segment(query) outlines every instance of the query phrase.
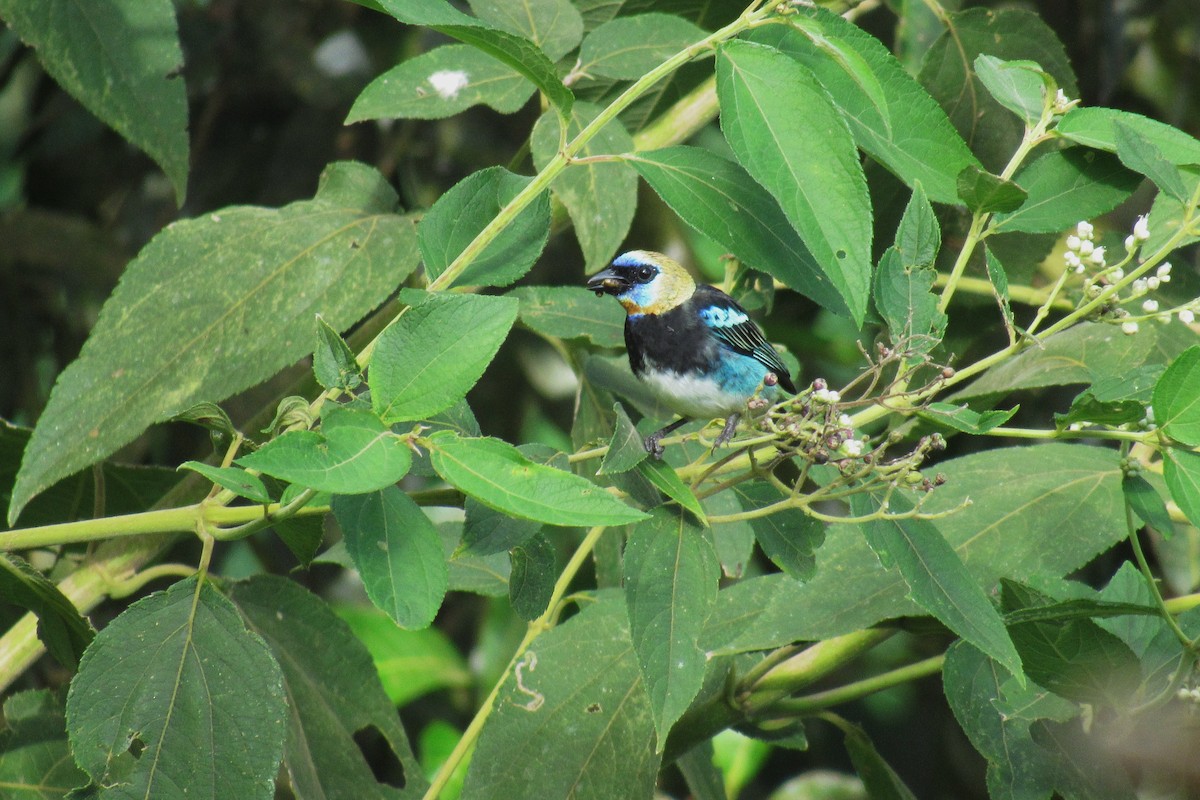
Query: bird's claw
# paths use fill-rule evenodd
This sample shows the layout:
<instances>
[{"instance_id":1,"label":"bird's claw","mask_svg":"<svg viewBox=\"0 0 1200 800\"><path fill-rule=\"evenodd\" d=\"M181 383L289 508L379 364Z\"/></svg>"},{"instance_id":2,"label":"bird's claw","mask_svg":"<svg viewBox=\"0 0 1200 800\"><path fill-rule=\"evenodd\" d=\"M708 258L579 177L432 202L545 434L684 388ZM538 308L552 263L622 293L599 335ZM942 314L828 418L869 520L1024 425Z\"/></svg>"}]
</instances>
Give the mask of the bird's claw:
<instances>
[{"instance_id":1,"label":"bird's claw","mask_svg":"<svg viewBox=\"0 0 1200 800\"><path fill-rule=\"evenodd\" d=\"M740 419L740 414L732 414L727 417L722 431L717 437L714 442L713 448L714 450L727 444L733 439L736 432L737 425Z\"/></svg>"},{"instance_id":2,"label":"bird's claw","mask_svg":"<svg viewBox=\"0 0 1200 800\"><path fill-rule=\"evenodd\" d=\"M664 448L660 441L664 433L660 431L646 437L644 440L644 447L651 456L656 459L661 460L664 454Z\"/></svg>"}]
</instances>

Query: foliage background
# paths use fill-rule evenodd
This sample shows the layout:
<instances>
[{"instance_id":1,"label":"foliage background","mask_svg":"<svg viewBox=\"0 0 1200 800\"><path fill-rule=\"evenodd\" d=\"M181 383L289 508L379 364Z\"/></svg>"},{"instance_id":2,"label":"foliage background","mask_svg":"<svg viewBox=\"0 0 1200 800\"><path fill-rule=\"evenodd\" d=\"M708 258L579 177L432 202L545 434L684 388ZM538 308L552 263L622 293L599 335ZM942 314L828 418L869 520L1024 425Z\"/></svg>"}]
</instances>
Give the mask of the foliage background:
<instances>
[{"instance_id":1,"label":"foliage background","mask_svg":"<svg viewBox=\"0 0 1200 800\"><path fill-rule=\"evenodd\" d=\"M436 35L407 28L365 8L332 0L183 0L177 4L188 94L192 167L186 204L176 209L172 187L155 164L94 118L42 72L35 58L9 30L0 30L0 344L0 417L25 426L36 421L58 372L74 359L124 267L153 235L174 219L193 217L236 203L275 206L310 197L326 164L350 158L374 165L394 183L404 208L425 208L460 179L482 167L509 162L538 115L533 104L508 117L478 106L447 120L343 124L353 100L373 76L426 47ZM1138 111L1200 136L1200 19L1191 0L1079 2L969 4L1033 8L1054 29L1069 51L1083 103ZM846 709L847 716L865 723L883 754L920 797L978 797L984 761L972 751L945 704L940 685L931 679L899 688ZM541 442L568 450L572 391L562 364L537 337L517 332L469 398L484 433L515 442ZM520 636L520 621L477 597L454 594L440 613L437 626L466 655L479 682L462 676L404 708L403 720L414 742L434 719L465 726L475 706L467 694L503 666L502 643ZM767 321L769 335L800 356L805 380L821 374L836 383L858 367L851 329L789 292ZM644 185L628 246L691 253L694 262L718 281L717 248L680 225ZM745 796L760 796L782 779L813 767L848 768L839 735L811 730L808 752L776 750ZM121 461L170 466L207 454L207 434L196 427L158 426L117 454ZM217 571L226 576L289 571L295 560L274 538L257 537L222 548ZM572 235L555 235L526 283L578 285L584 280L583 259ZM223 404L239 427L253 430L277 393L308 375L308 364L299 364L272 381ZM358 590L335 568L318 566L295 577L323 597L356 599ZM860 18L860 24L890 42L898 18L885 6ZM54 685L64 676L46 659L17 688ZM879 664L901 659L893 649L922 648L920 639L906 637L870 655ZM890 242L896 218L878 215L876 242ZM1117 550L1091 569L1106 576L1127 554ZM171 560L195 561L198 545L188 540ZM1193 577L1195 564L1175 563L1180 589ZM1069 395L1023 400L1027 410L1041 402L1065 405ZM951 447L955 456L981 444L962 436ZM17 610L0 605L0 629L17 616ZM714 13L742 6L713 0ZM101 609L97 627L119 607ZM917 717L921 736L911 735Z\"/></svg>"}]
</instances>

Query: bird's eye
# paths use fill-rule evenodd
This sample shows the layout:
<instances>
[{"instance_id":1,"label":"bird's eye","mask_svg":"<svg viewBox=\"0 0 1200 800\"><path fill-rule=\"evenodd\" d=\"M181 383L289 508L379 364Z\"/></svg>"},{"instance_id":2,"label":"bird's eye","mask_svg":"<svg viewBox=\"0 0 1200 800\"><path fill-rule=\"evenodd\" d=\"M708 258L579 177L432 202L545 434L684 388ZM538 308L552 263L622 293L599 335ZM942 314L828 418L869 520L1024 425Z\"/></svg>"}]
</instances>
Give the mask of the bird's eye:
<instances>
[{"instance_id":1,"label":"bird's eye","mask_svg":"<svg viewBox=\"0 0 1200 800\"><path fill-rule=\"evenodd\" d=\"M637 276L640 282L648 282L655 276L656 272L653 267L644 266L638 271Z\"/></svg>"}]
</instances>

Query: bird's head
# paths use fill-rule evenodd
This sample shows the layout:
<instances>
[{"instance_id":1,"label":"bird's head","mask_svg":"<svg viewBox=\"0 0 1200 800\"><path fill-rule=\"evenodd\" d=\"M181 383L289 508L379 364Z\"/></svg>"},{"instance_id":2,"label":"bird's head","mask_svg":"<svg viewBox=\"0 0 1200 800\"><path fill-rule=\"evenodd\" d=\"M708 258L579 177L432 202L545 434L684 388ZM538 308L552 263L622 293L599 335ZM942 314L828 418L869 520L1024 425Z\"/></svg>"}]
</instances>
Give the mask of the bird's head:
<instances>
[{"instance_id":1,"label":"bird's head","mask_svg":"<svg viewBox=\"0 0 1200 800\"><path fill-rule=\"evenodd\" d=\"M614 260L611 266L590 278L586 286L600 295L607 293L616 297L629 315L665 313L689 299L695 290L695 282L683 267L671 258L661 253L640 250L624 253Z\"/></svg>"}]
</instances>

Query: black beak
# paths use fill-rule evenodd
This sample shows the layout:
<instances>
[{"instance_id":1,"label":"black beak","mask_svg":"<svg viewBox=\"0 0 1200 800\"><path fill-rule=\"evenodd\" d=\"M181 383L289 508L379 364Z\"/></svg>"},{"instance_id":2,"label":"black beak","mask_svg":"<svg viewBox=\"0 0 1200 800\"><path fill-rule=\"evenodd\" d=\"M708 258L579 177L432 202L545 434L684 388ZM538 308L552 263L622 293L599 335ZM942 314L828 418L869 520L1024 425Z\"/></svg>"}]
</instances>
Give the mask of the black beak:
<instances>
[{"instance_id":1,"label":"black beak","mask_svg":"<svg viewBox=\"0 0 1200 800\"><path fill-rule=\"evenodd\" d=\"M587 283L587 288L596 292L598 296L603 294L620 295L631 287L630 281L610 268L602 271L591 277Z\"/></svg>"}]
</instances>

